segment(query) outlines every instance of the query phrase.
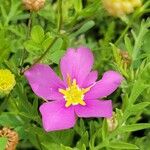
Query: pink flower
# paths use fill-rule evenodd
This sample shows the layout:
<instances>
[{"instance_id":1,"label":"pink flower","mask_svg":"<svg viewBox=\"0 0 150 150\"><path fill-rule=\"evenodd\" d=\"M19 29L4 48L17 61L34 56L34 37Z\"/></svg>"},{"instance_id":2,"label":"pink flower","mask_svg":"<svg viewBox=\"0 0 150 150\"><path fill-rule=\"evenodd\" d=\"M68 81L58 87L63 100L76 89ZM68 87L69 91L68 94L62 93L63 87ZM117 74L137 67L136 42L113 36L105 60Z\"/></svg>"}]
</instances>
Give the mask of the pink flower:
<instances>
[{"instance_id":1,"label":"pink flower","mask_svg":"<svg viewBox=\"0 0 150 150\"><path fill-rule=\"evenodd\" d=\"M112 104L111 100L103 100L101 99L109 95L116 90L119 85L120 85L123 78L120 74L114 71L109 71L105 72L101 80L96 82L98 75L97 71L91 71L93 64L94 59L92 53L89 49L84 47L81 47L77 49L69 48L66 53L62 58L60 63L60 67L63 78L63 82L48 65L42 64L37 64L25 72L25 75L28 80L31 87L35 94L44 99L48 100L50 101L45 103L41 105L39 109L42 115L43 128L47 131L61 130L70 128L74 126L76 121L76 116L85 118L92 117L112 117Z\"/></svg>"}]
</instances>

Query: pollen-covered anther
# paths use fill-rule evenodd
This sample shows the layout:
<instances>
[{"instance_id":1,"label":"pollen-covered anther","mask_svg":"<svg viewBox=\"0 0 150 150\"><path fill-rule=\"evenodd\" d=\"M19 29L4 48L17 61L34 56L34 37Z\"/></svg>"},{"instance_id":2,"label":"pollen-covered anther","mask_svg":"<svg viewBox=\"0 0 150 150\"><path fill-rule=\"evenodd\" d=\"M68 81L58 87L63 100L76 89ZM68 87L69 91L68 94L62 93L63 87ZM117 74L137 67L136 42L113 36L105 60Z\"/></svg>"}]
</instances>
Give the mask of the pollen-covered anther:
<instances>
[{"instance_id":1,"label":"pollen-covered anther","mask_svg":"<svg viewBox=\"0 0 150 150\"><path fill-rule=\"evenodd\" d=\"M90 87L83 89L85 88L79 88L79 86L78 86L75 78L71 84L71 82L70 78L68 78L69 84L68 83L68 88L64 89L59 89L59 92L64 95L64 98L66 102L66 105L64 106L69 107L71 105L76 105L81 104L79 105L85 106L86 104L84 100L84 94L88 92L90 89Z\"/></svg>"}]
</instances>

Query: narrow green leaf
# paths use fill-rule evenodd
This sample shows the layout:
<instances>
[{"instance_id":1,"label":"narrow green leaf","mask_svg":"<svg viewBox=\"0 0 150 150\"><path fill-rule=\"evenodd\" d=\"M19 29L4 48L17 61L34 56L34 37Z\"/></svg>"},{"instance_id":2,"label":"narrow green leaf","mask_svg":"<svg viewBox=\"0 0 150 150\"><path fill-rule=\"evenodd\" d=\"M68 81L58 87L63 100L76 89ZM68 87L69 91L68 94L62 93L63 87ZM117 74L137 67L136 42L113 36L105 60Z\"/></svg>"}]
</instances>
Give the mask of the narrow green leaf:
<instances>
[{"instance_id":1,"label":"narrow green leaf","mask_svg":"<svg viewBox=\"0 0 150 150\"><path fill-rule=\"evenodd\" d=\"M122 142L110 142L108 147L115 149L125 149L129 150L130 149L139 149L136 145L128 143Z\"/></svg>"},{"instance_id":2,"label":"narrow green leaf","mask_svg":"<svg viewBox=\"0 0 150 150\"><path fill-rule=\"evenodd\" d=\"M81 12L83 6L82 5L82 0L76 0L75 2L74 0L74 5L76 12Z\"/></svg>"},{"instance_id":3,"label":"narrow green leaf","mask_svg":"<svg viewBox=\"0 0 150 150\"><path fill-rule=\"evenodd\" d=\"M48 142L43 142L41 143L44 148L46 148L43 150L59 150L60 149L60 145Z\"/></svg>"},{"instance_id":4,"label":"narrow green leaf","mask_svg":"<svg viewBox=\"0 0 150 150\"><path fill-rule=\"evenodd\" d=\"M138 123L140 124L135 124L123 126L119 129L119 132L125 133L123 132L131 132L145 129L150 128L150 123Z\"/></svg>"},{"instance_id":5,"label":"narrow green leaf","mask_svg":"<svg viewBox=\"0 0 150 150\"><path fill-rule=\"evenodd\" d=\"M84 143L86 147L87 146L89 145L89 135L87 131L82 135L82 136L80 141L79 141L77 145L78 145L78 148L80 145L80 149L83 145Z\"/></svg>"},{"instance_id":6,"label":"narrow green leaf","mask_svg":"<svg viewBox=\"0 0 150 150\"><path fill-rule=\"evenodd\" d=\"M122 123L123 118L123 114L122 110L118 109L116 109L116 118L118 122L119 125L123 124Z\"/></svg>"},{"instance_id":7,"label":"narrow green leaf","mask_svg":"<svg viewBox=\"0 0 150 150\"><path fill-rule=\"evenodd\" d=\"M106 119L103 120L102 129L102 135L103 141L105 141L107 137L108 131L107 127L108 129Z\"/></svg>"},{"instance_id":8,"label":"narrow green leaf","mask_svg":"<svg viewBox=\"0 0 150 150\"><path fill-rule=\"evenodd\" d=\"M96 12L100 7L100 1L98 0L94 0L92 3L85 8L81 10L83 11L80 12L80 15L86 17L91 16L91 15L96 13Z\"/></svg>"},{"instance_id":9,"label":"narrow green leaf","mask_svg":"<svg viewBox=\"0 0 150 150\"><path fill-rule=\"evenodd\" d=\"M8 18L6 17L8 16L5 8L1 5L0 6L1 13L4 18Z\"/></svg>"},{"instance_id":10,"label":"narrow green leaf","mask_svg":"<svg viewBox=\"0 0 150 150\"><path fill-rule=\"evenodd\" d=\"M74 150L72 148L65 146L61 144L61 150Z\"/></svg>"},{"instance_id":11,"label":"narrow green leaf","mask_svg":"<svg viewBox=\"0 0 150 150\"><path fill-rule=\"evenodd\" d=\"M133 47L131 41L127 35L126 35L124 39L126 48L130 55L132 54Z\"/></svg>"},{"instance_id":12,"label":"narrow green leaf","mask_svg":"<svg viewBox=\"0 0 150 150\"><path fill-rule=\"evenodd\" d=\"M87 22L81 27L81 28L74 33L73 32L73 36L78 36L80 34L84 33L92 28L95 24L96 23L92 20L91 20Z\"/></svg>"},{"instance_id":13,"label":"narrow green leaf","mask_svg":"<svg viewBox=\"0 0 150 150\"><path fill-rule=\"evenodd\" d=\"M129 98L129 102L131 102L133 104L141 93L144 91L147 86L143 84L141 80L138 80L134 83L131 94Z\"/></svg>"},{"instance_id":14,"label":"narrow green leaf","mask_svg":"<svg viewBox=\"0 0 150 150\"><path fill-rule=\"evenodd\" d=\"M131 112L136 113L143 110L144 108L150 105L150 102L143 102L132 106L130 110Z\"/></svg>"}]
</instances>

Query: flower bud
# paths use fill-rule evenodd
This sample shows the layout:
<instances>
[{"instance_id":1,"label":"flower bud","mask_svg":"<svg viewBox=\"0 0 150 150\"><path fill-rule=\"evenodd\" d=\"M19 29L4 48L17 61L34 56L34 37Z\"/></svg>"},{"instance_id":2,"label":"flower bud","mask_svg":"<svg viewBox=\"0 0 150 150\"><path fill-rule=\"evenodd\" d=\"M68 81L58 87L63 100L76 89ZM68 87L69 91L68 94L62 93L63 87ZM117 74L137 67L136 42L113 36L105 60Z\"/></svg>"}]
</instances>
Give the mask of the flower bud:
<instances>
[{"instance_id":1,"label":"flower bud","mask_svg":"<svg viewBox=\"0 0 150 150\"><path fill-rule=\"evenodd\" d=\"M44 8L45 0L23 0L23 3L26 9L32 11L37 11L41 9L43 6Z\"/></svg>"},{"instance_id":2,"label":"flower bud","mask_svg":"<svg viewBox=\"0 0 150 150\"><path fill-rule=\"evenodd\" d=\"M107 121L106 119L108 126L108 131L110 131L110 132L114 130L115 130L118 125L118 121L117 121L115 112L113 112L113 116L111 118L107 118Z\"/></svg>"},{"instance_id":3,"label":"flower bud","mask_svg":"<svg viewBox=\"0 0 150 150\"><path fill-rule=\"evenodd\" d=\"M132 61L130 56L128 52L126 51L120 50L120 54L123 64L124 65L128 67L129 65L130 67L131 61Z\"/></svg>"},{"instance_id":4,"label":"flower bud","mask_svg":"<svg viewBox=\"0 0 150 150\"><path fill-rule=\"evenodd\" d=\"M15 78L15 76L7 69L0 69L0 96L3 97L5 95L9 94L10 92L14 87L16 83Z\"/></svg>"},{"instance_id":5,"label":"flower bud","mask_svg":"<svg viewBox=\"0 0 150 150\"><path fill-rule=\"evenodd\" d=\"M141 0L131 0L132 5L135 7L140 7L142 5Z\"/></svg>"},{"instance_id":6,"label":"flower bud","mask_svg":"<svg viewBox=\"0 0 150 150\"><path fill-rule=\"evenodd\" d=\"M7 138L7 142L5 150L15 150L17 143L18 145L19 137L17 132L5 127L1 129L0 132L0 137L4 137Z\"/></svg>"},{"instance_id":7,"label":"flower bud","mask_svg":"<svg viewBox=\"0 0 150 150\"><path fill-rule=\"evenodd\" d=\"M124 16L125 15L133 12L136 7L140 7L142 3L141 2L140 0L103 0L103 4L105 8L108 12L110 15L120 17L120 16Z\"/></svg>"}]
</instances>

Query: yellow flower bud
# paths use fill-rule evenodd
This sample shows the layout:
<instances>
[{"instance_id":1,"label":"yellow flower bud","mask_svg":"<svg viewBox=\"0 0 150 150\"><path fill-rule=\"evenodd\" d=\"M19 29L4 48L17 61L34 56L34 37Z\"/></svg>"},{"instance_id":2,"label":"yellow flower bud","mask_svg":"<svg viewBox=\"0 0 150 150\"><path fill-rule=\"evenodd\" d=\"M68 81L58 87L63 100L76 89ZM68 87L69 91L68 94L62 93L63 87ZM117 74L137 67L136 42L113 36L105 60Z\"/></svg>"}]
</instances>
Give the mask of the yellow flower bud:
<instances>
[{"instance_id":1,"label":"yellow flower bud","mask_svg":"<svg viewBox=\"0 0 150 150\"><path fill-rule=\"evenodd\" d=\"M141 0L131 0L132 5L135 7L140 7L142 5Z\"/></svg>"},{"instance_id":2,"label":"yellow flower bud","mask_svg":"<svg viewBox=\"0 0 150 150\"><path fill-rule=\"evenodd\" d=\"M45 0L23 0L23 3L26 9L32 11L37 11L41 9L44 5L45 4Z\"/></svg>"},{"instance_id":3,"label":"yellow flower bud","mask_svg":"<svg viewBox=\"0 0 150 150\"><path fill-rule=\"evenodd\" d=\"M120 16L124 16L125 15L133 12L136 7L140 7L142 3L141 2L140 0L103 0L103 4L105 9L107 10L110 15L120 17Z\"/></svg>"},{"instance_id":4,"label":"yellow flower bud","mask_svg":"<svg viewBox=\"0 0 150 150\"><path fill-rule=\"evenodd\" d=\"M133 4L131 2L125 1L126 2L122 2L123 11L127 13L132 13L134 10Z\"/></svg>"},{"instance_id":5,"label":"yellow flower bud","mask_svg":"<svg viewBox=\"0 0 150 150\"><path fill-rule=\"evenodd\" d=\"M3 96L9 94L10 92L14 87L16 83L15 78L15 76L7 69L0 69L0 96Z\"/></svg>"}]
</instances>

